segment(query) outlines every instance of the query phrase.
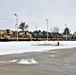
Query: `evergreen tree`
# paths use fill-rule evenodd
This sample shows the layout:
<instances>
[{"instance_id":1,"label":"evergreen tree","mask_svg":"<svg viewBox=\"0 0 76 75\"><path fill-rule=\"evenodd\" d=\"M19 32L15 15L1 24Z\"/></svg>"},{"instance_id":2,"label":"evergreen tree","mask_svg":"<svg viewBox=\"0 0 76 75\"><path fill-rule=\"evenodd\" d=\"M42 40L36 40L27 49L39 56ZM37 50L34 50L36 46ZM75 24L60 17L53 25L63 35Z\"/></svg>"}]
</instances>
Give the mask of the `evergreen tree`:
<instances>
[{"instance_id":1,"label":"evergreen tree","mask_svg":"<svg viewBox=\"0 0 76 75\"><path fill-rule=\"evenodd\" d=\"M70 29L66 27L64 30L63 34L65 35L69 35L70 33Z\"/></svg>"}]
</instances>

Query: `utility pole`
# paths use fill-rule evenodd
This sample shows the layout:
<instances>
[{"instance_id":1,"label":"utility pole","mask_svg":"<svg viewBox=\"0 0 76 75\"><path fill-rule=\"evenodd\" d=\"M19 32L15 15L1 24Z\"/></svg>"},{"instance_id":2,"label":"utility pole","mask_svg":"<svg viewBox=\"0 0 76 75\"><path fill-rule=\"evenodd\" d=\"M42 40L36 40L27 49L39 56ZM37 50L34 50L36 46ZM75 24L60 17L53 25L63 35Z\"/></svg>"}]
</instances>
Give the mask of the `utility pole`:
<instances>
[{"instance_id":1,"label":"utility pole","mask_svg":"<svg viewBox=\"0 0 76 75\"><path fill-rule=\"evenodd\" d=\"M48 40L48 19L46 19L47 23L47 42Z\"/></svg>"},{"instance_id":2,"label":"utility pole","mask_svg":"<svg viewBox=\"0 0 76 75\"><path fill-rule=\"evenodd\" d=\"M66 42L67 40L67 30L66 31ZM66 29L67 27L67 25L65 23Z\"/></svg>"},{"instance_id":3,"label":"utility pole","mask_svg":"<svg viewBox=\"0 0 76 75\"><path fill-rule=\"evenodd\" d=\"M17 43L18 41L18 15L17 14L13 14L16 16L16 24L15 29L17 26Z\"/></svg>"},{"instance_id":4,"label":"utility pole","mask_svg":"<svg viewBox=\"0 0 76 75\"><path fill-rule=\"evenodd\" d=\"M35 26L35 32L37 30L37 26Z\"/></svg>"}]
</instances>

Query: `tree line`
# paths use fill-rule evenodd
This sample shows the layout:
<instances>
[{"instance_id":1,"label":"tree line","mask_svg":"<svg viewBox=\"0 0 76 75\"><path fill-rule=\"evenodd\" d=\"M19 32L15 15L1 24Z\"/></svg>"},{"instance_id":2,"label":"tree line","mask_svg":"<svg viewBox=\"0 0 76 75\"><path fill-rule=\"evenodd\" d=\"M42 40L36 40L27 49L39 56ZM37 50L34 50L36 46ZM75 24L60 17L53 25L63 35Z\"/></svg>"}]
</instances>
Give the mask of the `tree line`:
<instances>
[{"instance_id":1,"label":"tree line","mask_svg":"<svg viewBox=\"0 0 76 75\"><path fill-rule=\"evenodd\" d=\"M42 38L43 41L43 38L47 38L47 31L43 30L44 31L38 30L36 30L32 32L33 31L28 31L28 29L29 25L27 25L23 22L19 25L18 29L20 29L20 31L18 31L18 38L27 38L31 39L36 38L34 39L39 40L39 38ZM75 34L71 34L71 32L69 28L67 26L62 33L59 33L59 28L57 27L53 27L53 29L49 29L52 31L48 32L48 36L49 40L54 40L52 39L56 40L60 40L58 39L63 40L76 40L76 32L73 33ZM6 29L6 31L3 31L3 34L0 30L0 40L2 37L6 39L9 38L9 39L12 38L16 38L17 36L17 31L11 31L10 29Z\"/></svg>"}]
</instances>

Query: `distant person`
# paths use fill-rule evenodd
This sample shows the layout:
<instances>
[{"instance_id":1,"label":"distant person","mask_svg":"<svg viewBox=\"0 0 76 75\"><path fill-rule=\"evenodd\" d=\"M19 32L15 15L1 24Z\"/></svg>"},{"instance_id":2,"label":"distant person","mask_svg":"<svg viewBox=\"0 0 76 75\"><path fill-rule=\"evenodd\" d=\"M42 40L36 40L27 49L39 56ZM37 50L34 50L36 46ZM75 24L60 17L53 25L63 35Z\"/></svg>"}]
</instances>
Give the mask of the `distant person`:
<instances>
[{"instance_id":1,"label":"distant person","mask_svg":"<svg viewBox=\"0 0 76 75\"><path fill-rule=\"evenodd\" d=\"M61 45L59 44L61 43L57 42L57 46Z\"/></svg>"}]
</instances>

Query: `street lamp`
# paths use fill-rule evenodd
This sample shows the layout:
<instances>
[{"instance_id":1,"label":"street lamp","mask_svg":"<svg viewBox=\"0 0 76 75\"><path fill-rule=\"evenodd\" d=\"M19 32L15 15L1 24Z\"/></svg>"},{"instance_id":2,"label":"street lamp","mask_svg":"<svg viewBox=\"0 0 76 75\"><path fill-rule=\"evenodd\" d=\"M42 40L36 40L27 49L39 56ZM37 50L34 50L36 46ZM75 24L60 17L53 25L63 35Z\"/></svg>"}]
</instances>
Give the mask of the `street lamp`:
<instances>
[{"instance_id":1,"label":"street lamp","mask_svg":"<svg viewBox=\"0 0 76 75\"><path fill-rule=\"evenodd\" d=\"M35 32L37 30L37 26L35 26Z\"/></svg>"},{"instance_id":2,"label":"street lamp","mask_svg":"<svg viewBox=\"0 0 76 75\"><path fill-rule=\"evenodd\" d=\"M65 23L66 29L66 41L67 39L67 25Z\"/></svg>"},{"instance_id":3,"label":"street lamp","mask_svg":"<svg viewBox=\"0 0 76 75\"><path fill-rule=\"evenodd\" d=\"M48 40L48 19L46 19L47 23L47 42Z\"/></svg>"},{"instance_id":4,"label":"street lamp","mask_svg":"<svg viewBox=\"0 0 76 75\"><path fill-rule=\"evenodd\" d=\"M18 15L17 14L13 14L16 16L16 20L17 30L17 42L18 40ZM16 29L16 26L15 27Z\"/></svg>"}]
</instances>

